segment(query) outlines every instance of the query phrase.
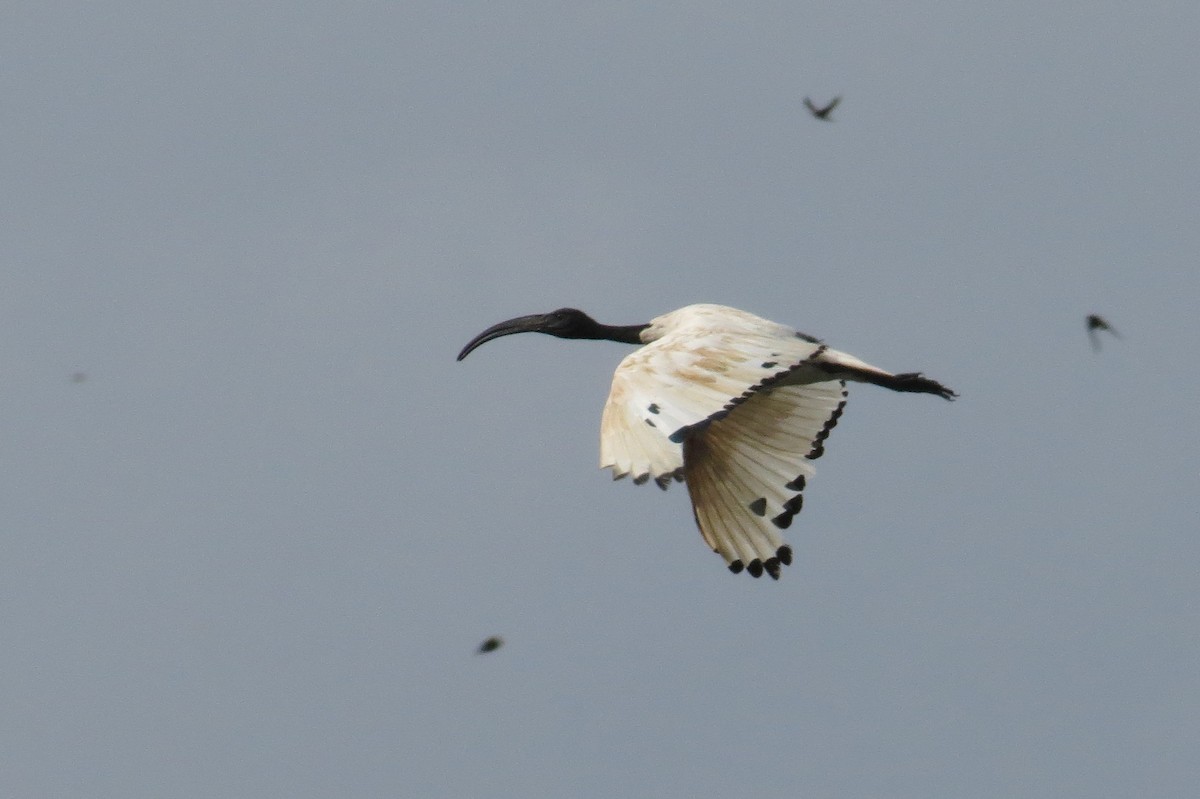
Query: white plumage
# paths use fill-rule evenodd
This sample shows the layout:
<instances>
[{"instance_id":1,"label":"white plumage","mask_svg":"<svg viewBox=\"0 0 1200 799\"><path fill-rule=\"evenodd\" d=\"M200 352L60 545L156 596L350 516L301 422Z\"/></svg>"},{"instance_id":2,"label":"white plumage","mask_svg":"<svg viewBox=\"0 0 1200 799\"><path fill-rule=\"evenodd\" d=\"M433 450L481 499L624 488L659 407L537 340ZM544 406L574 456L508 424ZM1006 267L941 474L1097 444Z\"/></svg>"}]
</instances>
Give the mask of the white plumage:
<instances>
[{"instance_id":1,"label":"white plumage","mask_svg":"<svg viewBox=\"0 0 1200 799\"><path fill-rule=\"evenodd\" d=\"M801 507L803 487L815 471L811 462L822 454L824 440L840 417L846 398L845 380L868 382L901 391L933 393L951 400L954 392L916 373L893 375L794 330L735 308L696 304L658 317L648 324L620 327L601 325L573 308L507 321L484 331L463 349L459 359L487 340L515 332L538 331L565 338L608 339L644 345L623 359L616 370L601 421L600 464L618 479L629 475L637 485L653 480L664 490L673 479L687 482L697 524L706 543L724 558L731 571L779 577L780 566L791 563L792 553L781 534Z\"/></svg>"}]
</instances>

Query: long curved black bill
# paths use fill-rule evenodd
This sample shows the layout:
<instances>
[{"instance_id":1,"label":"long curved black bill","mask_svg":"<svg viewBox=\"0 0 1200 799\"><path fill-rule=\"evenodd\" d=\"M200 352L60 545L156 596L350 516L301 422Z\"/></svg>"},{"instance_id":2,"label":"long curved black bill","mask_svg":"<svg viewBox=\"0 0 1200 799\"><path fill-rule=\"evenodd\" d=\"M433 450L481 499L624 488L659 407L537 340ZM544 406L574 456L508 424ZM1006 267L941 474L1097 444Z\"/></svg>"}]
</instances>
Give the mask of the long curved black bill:
<instances>
[{"instance_id":1,"label":"long curved black bill","mask_svg":"<svg viewBox=\"0 0 1200 799\"><path fill-rule=\"evenodd\" d=\"M546 318L545 314L532 315L519 317L498 323L486 329L472 339L459 353L456 360L461 361L476 348L489 341L503 336L525 332L539 332L545 330Z\"/></svg>"}]
</instances>

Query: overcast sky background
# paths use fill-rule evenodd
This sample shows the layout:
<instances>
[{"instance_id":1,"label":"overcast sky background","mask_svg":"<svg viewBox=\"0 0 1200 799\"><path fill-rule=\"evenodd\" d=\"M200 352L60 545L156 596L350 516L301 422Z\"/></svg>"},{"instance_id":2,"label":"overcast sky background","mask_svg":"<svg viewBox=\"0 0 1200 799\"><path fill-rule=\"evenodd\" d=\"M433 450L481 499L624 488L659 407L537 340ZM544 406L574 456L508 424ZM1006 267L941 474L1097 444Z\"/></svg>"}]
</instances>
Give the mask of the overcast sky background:
<instances>
[{"instance_id":1,"label":"overcast sky background","mask_svg":"<svg viewBox=\"0 0 1200 799\"><path fill-rule=\"evenodd\" d=\"M841 3L54 3L8 2L0 12L0 531L0 794L16 797L772 796L1193 797L1200 778L1200 373L1196 367L1200 162L1200 7L1193 2ZM505 318L575 304L608 323L631 324L693 302L728 303L795 326L885 369L923 371L962 393L957 403L856 385L789 536L797 557L779 583L731 576L695 531L685 492L612 483L597 467L599 413L623 345L520 336L489 344L459 365L453 356L479 330ZM1082 321L1102 312L1123 335L1093 354ZM830 124L810 118L800 101L845 95ZM487 657L472 653L492 633L508 643Z\"/></svg>"}]
</instances>

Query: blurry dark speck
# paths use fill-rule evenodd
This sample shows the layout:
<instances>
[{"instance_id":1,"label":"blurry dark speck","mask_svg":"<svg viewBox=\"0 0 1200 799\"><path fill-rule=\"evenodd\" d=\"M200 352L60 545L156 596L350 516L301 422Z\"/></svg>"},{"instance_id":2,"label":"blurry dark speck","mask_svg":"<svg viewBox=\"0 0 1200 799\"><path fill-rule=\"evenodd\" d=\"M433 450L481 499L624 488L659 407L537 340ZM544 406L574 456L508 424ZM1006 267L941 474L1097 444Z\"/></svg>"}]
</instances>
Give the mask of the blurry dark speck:
<instances>
[{"instance_id":1,"label":"blurry dark speck","mask_svg":"<svg viewBox=\"0 0 1200 799\"><path fill-rule=\"evenodd\" d=\"M492 652L500 648L504 642L500 636L492 636L483 641L480 645L477 651L477 654L482 654Z\"/></svg>"}]
</instances>

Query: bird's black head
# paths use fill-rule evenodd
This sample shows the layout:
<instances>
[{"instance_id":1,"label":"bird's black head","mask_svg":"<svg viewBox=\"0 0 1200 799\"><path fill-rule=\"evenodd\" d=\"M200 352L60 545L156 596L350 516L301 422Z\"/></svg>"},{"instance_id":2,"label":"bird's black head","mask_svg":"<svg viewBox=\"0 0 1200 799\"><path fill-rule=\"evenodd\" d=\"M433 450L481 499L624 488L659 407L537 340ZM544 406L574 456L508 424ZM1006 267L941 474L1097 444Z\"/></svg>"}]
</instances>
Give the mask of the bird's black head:
<instances>
[{"instance_id":1,"label":"bird's black head","mask_svg":"<svg viewBox=\"0 0 1200 799\"><path fill-rule=\"evenodd\" d=\"M540 321L538 331L562 338L584 338L601 327L596 321L584 312L574 308L567 307L558 309L549 313L536 316Z\"/></svg>"},{"instance_id":2,"label":"bird's black head","mask_svg":"<svg viewBox=\"0 0 1200 799\"><path fill-rule=\"evenodd\" d=\"M537 332L568 339L605 339L629 343L641 343L638 334L647 325L621 326L602 325L582 311L572 308L561 308L549 313L524 316L504 321L490 327L473 338L462 350L456 359L460 361L476 348L486 342L503 336L525 332Z\"/></svg>"}]
</instances>

